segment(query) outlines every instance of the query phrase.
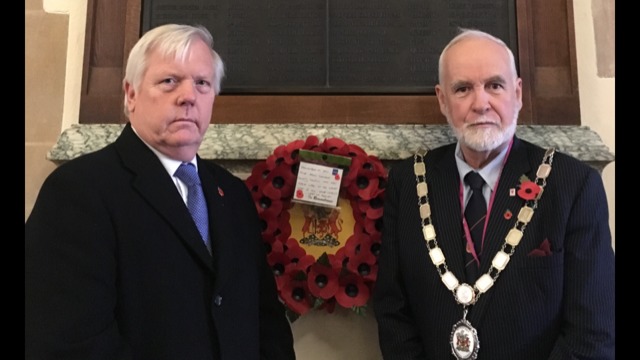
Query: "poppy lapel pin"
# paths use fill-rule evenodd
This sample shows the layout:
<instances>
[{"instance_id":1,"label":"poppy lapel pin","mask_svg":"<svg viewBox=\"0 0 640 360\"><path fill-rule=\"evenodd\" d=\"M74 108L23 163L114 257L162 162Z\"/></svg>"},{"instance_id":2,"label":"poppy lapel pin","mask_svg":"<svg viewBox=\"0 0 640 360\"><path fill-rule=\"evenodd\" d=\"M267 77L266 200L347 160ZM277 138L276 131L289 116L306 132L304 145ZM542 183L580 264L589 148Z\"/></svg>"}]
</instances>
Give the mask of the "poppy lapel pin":
<instances>
[{"instance_id":1,"label":"poppy lapel pin","mask_svg":"<svg viewBox=\"0 0 640 360\"><path fill-rule=\"evenodd\" d=\"M539 185L532 181L524 174L520 179L520 184L517 191L517 195L524 200L527 201L536 199L540 194L542 189Z\"/></svg>"}]
</instances>

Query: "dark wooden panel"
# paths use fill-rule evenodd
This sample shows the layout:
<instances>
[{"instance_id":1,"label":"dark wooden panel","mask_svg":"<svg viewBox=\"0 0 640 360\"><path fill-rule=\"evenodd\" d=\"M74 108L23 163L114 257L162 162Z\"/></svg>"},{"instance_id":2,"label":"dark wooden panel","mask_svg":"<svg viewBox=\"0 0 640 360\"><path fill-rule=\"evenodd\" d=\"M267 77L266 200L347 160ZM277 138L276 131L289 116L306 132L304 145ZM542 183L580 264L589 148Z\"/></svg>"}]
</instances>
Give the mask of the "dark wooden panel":
<instances>
[{"instance_id":1,"label":"dark wooden panel","mask_svg":"<svg viewBox=\"0 0 640 360\"><path fill-rule=\"evenodd\" d=\"M515 0L516 12L519 72L523 80L523 107L519 124L549 124L580 125L580 112L575 52L575 39L572 0ZM410 124L419 123L446 124L434 95L368 95L364 96L344 95L227 95L223 93L218 98L214 109L212 123L324 123L357 124L367 123ZM80 123L121 123L126 121L122 114L122 89L112 81L102 84L99 76L92 78L92 74L105 74L105 68L120 67L120 80L126 61L126 55L139 37L141 26L141 5L143 0L89 0L87 19L87 33L83 71L83 90L81 96Z\"/></svg>"},{"instance_id":2,"label":"dark wooden panel","mask_svg":"<svg viewBox=\"0 0 640 360\"><path fill-rule=\"evenodd\" d=\"M92 33L91 65L99 67L106 66L120 66L124 53L123 54L124 47L122 46L125 33L125 25L126 1L99 0L95 0L95 20ZM121 24L116 27L115 24Z\"/></svg>"},{"instance_id":3,"label":"dark wooden panel","mask_svg":"<svg viewBox=\"0 0 640 360\"><path fill-rule=\"evenodd\" d=\"M432 96L363 96L341 95L309 95L287 96L252 95L234 96L218 96L215 102L212 123L319 123L318 119L322 119L321 123L346 124L364 124L368 123L385 124L439 124L446 123L445 118L440 113L436 98Z\"/></svg>"},{"instance_id":4,"label":"dark wooden panel","mask_svg":"<svg viewBox=\"0 0 640 360\"><path fill-rule=\"evenodd\" d=\"M534 124L581 125L577 71L577 61L575 51L575 36L572 1L544 0L528 0L529 6L532 10L531 23L532 43L535 50L529 58L533 61L530 73L532 77L529 84L532 94L532 106L535 110Z\"/></svg>"},{"instance_id":5,"label":"dark wooden panel","mask_svg":"<svg viewBox=\"0 0 640 360\"><path fill-rule=\"evenodd\" d=\"M580 110L579 103L576 97L570 96L565 97L537 98L534 100L537 104L536 109L536 114L539 118L539 124L550 125L581 125L580 120Z\"/></svg>"},{"instance_id":6,"label":"dark wooden panel","mask_svg":"<svg viewBox=\"0 0 640 360\"><path fill-rule=\"evenodd\" d=\"M519 59L518 70L523 83L522 95L523 107L520 112L519 121L520 124L534 124L534 110L532 107L532 96L530 84L533 76L531 72L533 62L530 56L534 53L531 20L531 8L529 0L517 0L516 5L516 10L518 34L518 49Z\"/></svg>"},{"instance_id":7,"label":"dark wooden panel","mask_svg":"<svg viewBox=\"0 0 640 360\"><path fill-rule=\"evenodd\" d=\"M126 0L89 0L87 7L87 20L82 85L82 92L80 102L80 123L121 123L126 120L122 112L123 106L122 79L124 74L123 59L126 59L124 41L127 28L124 24L126 23L127 4ZM119 101L115 101L116 97Z\"/></svg>"},{"instance_id":8,"label":"dark wooden panel","mask_svg":"<svg viewBox=\"0 0 640 360\"><path fill-rule=\"evenodd\" d=\"M123 113L123 95L118 94L116 95L90 96L86 96L81 99L80 110L80 119L84 119L80 124L101 124L122 123L126 123L127 120Z\"/></svg>"}]
</instances>

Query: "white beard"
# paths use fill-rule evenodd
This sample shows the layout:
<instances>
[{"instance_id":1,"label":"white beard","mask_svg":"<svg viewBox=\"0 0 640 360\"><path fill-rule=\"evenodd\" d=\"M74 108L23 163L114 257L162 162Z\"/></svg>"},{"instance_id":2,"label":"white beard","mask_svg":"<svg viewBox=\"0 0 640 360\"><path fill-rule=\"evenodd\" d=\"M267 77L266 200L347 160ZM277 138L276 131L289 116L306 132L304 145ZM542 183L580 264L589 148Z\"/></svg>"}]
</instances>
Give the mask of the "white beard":
<instances>
[{"instance_id":1,"label":"white beard","mask_svg":"<svg viewBox=\"0 0 640 360\"><path fill-rule=\"evenodd\" d=\"M514 120L510 124L503 128L498 124L492 127L477 128L466 125L466 124L459 128L451 126L456 137L460 143L476 151L481 152L490 151L511 140L516 130L518 113L514 114ZM491 122L491 120L483 118L478 119L478 122L488 121ZM450 126L452 122L448 120Z\"/></svg>"}]
</instances>

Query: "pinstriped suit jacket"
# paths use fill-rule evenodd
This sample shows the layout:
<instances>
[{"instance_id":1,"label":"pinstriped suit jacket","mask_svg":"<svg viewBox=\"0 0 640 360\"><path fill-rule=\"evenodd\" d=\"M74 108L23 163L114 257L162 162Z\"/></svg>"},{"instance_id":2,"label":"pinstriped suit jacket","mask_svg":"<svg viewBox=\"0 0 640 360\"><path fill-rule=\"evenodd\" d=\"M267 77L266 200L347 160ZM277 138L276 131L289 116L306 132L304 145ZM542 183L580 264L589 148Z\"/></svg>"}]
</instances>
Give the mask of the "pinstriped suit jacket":
<instances>
[{"instance_id":1,"label":"pinstriped suit jacket","mask_svg":"<svg viewBox=\"0 0 640 360\"><path fill-rule=\"evenodd\" d=\"M494 284L471 308L467 318L478 331L480 349L478 358L495 360L506 359L615 359L614 282L615 257L612 249L607 202L600 174L589 166L565 154L556 151L547 184L537 209L511 259ZM416 184L412 157L392 167L385 196L384 225L378 277L373 296L373 303L379 329L379 343L385 360L406 359L452 359L449 338L453 325L462 318L462 306L457 304L452 293L446 289L429 257L422 233L417 203ZM454 158L455 143L429 151L425 159L429 199L438 243L446 257L448 268L464 283L464 245L461 212L458 195L460 181ZM533 180L546 150L516 137L499 182L487 228L481 273L486 273L490 266L490 260L500 248L523 203L518 196L510 196L509 189L517 187L523 173ZM534 257L529 254L546 239L551 243L551 255ZM510 210L514 216L509 220L504 214Z\"/></svg>"}]
</instances>

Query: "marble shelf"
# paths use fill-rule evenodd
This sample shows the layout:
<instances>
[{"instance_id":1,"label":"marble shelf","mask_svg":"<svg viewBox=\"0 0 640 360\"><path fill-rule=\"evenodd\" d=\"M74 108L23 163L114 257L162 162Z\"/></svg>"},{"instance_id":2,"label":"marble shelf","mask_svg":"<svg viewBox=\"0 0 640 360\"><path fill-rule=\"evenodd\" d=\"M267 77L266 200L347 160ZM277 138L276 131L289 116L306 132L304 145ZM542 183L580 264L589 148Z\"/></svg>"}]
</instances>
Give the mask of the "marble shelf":
<instances>
[{"instance_id":1,"label":"marble shelf","mask_svg":"<svg viewBox=\"0 0 640 360\"><path fill-rule=\"evenodd\" d=\"M245 176L249 174L253 165L269 156L277 146L312 135L318 136L320 140L335 137L360 146L370 155L374 155L381 159L387 166L392 166L393 162L410 156L419 148L434 148L455 141L455 137L446 124L439 125L325 124L211 124L199 151L200 157L215 160L239 176ZM557 150L571 155L590 164L601 172L607 164L615 160L615 156L603 142L597 133L585 126L549 125L519 125L516 134L520 137L544 147L556 146ZM62 132L57 142L47 155L47 159L59 164L74 158L97 150L113 142L121 132L124 124L75 124Z\"/></svg>"}]
</instances>

